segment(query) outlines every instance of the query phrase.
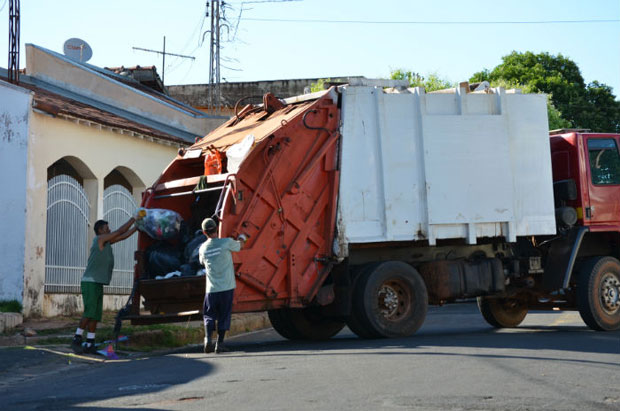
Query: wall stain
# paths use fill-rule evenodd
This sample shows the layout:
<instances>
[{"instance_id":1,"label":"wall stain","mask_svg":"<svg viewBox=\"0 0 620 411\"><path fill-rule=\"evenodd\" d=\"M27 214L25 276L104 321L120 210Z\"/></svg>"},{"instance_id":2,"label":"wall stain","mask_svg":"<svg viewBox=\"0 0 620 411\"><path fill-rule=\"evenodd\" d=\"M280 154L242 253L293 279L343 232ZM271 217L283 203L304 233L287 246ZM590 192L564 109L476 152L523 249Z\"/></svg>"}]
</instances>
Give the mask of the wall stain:
<instances>
[{"instance_id":1,"label":"wall stain","mask_svg":"<svg viewBox=\"0 0 620 411\"><path fill-rule=\"evenodd\" d=\"M11 115L10 117L8 113L2 113L2 115L0 115L0 124L2 124L4 129L1 135L3 141L10 143L12 139L14 136L14 132L12 129L12 120Z\"/></svg>"}]
</instances>

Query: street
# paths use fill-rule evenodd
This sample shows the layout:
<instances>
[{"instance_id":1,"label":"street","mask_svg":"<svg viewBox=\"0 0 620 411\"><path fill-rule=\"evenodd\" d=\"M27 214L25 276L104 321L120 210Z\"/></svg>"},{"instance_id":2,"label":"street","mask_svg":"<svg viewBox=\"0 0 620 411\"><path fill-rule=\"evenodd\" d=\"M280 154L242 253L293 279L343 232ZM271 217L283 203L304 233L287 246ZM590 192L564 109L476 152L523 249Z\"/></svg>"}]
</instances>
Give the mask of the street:
<instances>
[{"instance_id":1,"label":"street","mask_svg":"<svg viewBox=\"0 0 620 411\"><path fill-rule=\"evenodd\" d=\"M202 353L202 347L192 346L180 352L138 360L70 365L55 373L51 372L18 382L0 384L3 409L55 409L224 410L402 410L411 409L436 410L620 410L620 332L600 333L586 328L577 312L531 312L519 328L496 331L485 323L473 303L430 308L425 325L411 338L384 340L360 340L346 328L335 339L318 343L286 341L270 329L251 333L230 339L231 353L208 356Z\"/></svg>"}]
</instances>

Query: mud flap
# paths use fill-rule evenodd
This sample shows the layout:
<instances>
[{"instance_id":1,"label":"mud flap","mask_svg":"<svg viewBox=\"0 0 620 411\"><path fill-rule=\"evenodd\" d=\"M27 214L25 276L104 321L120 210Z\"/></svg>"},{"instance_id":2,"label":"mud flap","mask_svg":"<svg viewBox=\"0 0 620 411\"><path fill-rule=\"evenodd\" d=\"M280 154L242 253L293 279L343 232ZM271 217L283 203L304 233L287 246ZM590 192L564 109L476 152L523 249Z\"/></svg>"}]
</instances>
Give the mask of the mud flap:
<instances>
[{"instance_id":1,"label":"mud flap","mask_svg":"<svg viewBox=\"0 0 620 411\"><path fill-rule=\"evenodd\" d=\"M570 230L569 234L552 242L548 254L543 276L543 286L545 290L552 291L568 287L571 276L580 246L584 236L589 230L587 227L581 227Z\"/></svg>"}]
</instances>

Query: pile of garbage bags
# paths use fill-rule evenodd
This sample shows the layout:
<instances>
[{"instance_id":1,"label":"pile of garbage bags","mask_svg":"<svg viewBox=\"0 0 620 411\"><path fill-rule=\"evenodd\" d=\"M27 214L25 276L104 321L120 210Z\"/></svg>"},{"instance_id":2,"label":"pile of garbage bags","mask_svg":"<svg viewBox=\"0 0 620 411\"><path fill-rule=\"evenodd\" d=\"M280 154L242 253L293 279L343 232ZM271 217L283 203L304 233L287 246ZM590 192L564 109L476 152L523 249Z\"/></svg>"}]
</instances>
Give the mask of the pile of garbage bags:
<instances>
[{"instance_id":1,"label":"pile of garbage bags","mask_svg":"<svg viewBox=\"0 0 620 411\"><path fill-rule=\"evenodd\" d=\"M153 209L139 208L136 213L136 227L141 231L145 233L155 240L164 240L177 238L180 232L180 228L182 220L181 216L174 211L165 209Z\"/></svg>"},{"instance_id":2,"label":"pile of garbage bags","mask_svg":"<svg viewBox=\"0 0 620 411\"><path fill-rule=\"evenodd\" d=\"M198 255L200 247L207 239L200 230L190 234L186 224L180 215L172 210L139 208L136 213L136 225L139 230L145 233L156 241L146 249L146 265L145 274L148 279L165 279L177 276L187 276L204 275L204 269L200 264Z\"/></svg>"}]
</instances>

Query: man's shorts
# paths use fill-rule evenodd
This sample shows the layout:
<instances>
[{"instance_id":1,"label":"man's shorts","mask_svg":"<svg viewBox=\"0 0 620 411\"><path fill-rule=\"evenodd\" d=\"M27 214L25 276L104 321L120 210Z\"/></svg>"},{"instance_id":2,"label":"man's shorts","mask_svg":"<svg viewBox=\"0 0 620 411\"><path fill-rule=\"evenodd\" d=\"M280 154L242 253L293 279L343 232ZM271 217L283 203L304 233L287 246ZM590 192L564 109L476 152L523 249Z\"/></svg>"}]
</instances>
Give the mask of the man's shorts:
<instances>
[{"instance_id":1,"label":"man's shorts","mask_svg":"<svg viewBox=\"0 0 620 411\"><path fill-rule=\"evenodd\" d=\"M103 284L100 283L81 281L81 287L84 309L84 317L100 322L102 318L103 294Z\"/></svg>"},{"instance_id":2,"label":"man's shorts","mask_svg":"<svg viewBox=\"0 0 620 411\"><path fill-rule=\"evenodd\" d=\"M230 329L233 298L234 289L211 293L206 293L203 308L203 315L205 327L212 330L215 326L214 322L217 321L217 331L226 331Z\"/></svg>"}]
</instances>

